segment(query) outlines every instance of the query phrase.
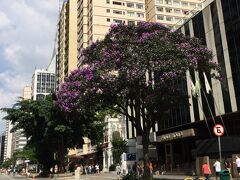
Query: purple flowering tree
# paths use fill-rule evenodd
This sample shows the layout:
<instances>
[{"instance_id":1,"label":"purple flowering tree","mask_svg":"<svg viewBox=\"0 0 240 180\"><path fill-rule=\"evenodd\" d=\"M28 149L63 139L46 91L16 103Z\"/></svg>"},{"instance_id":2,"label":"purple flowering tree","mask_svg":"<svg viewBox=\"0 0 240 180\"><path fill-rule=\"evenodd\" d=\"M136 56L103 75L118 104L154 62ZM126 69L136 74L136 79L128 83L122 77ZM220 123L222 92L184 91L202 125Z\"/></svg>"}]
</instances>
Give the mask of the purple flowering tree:
<instances>
[{"instance_id":1,"label":"purple flowering tree","mask_svg":"<svg viewBox=\"0 0 240 180\"><path fill-rule=\"evenodd\" d=\"M102 108L109 108L126 116L132 123L136 130L138 136L142 136L145 173L149 173L147 164L149 159L148 157L149 135L151 130L157 121L160 124L164 114L168 113L170 109L174 107L188 98L187 92L182 89L178 82L186 82L186 71L192 69L209 73L214 72L218 72L218 66L212 60L212 52L201 44L200 39L184 37L182 33L172 31L158 23L153 23L141 22L138 26L116 25L112 25L109 32L102 41L98 41L82 51L82 67L76 70L68 77L58 93L58 104L64 111L79 111L86 106L89 107L97 105ZM218 74L212 74L214 77Z\"/></svg>"}]
</instances>

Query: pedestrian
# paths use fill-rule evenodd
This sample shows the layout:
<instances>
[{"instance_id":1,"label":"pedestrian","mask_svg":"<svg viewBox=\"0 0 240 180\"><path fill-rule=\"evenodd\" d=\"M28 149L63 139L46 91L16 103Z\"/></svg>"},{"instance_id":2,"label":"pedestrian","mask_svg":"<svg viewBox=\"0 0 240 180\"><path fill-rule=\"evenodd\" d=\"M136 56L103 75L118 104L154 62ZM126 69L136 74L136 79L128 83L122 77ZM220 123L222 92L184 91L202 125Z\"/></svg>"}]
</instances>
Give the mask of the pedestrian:
<instances>
[{"instance_id":1,"label":"pedestrian","mask_svg":"<svg viewBox=\"0 0 240 180\"><path fill-rule=\"evenodd\" d=\"M150 176L151 178L153 174L153 166L151 162L152 161L149 161L148 166L149 166Z\"/></svg>"},{"instance_id":2,"label":"pedestrian","mask_svg":"<svg viewBox=\"0 0 240 180\"><path fill-rule=\"evenodd\" d=\"M219 175L221 170L221 163L216 159L214 164L213 165L215 169L215 172L216 180L218 180Z\"/></svg>"},{"instance_id":3,"label":"pedestrian","mask_svg":"<svg viewBox=\"0 0 240 180\"><path fill-rule=\"evenodd\" d=\"M121 174L121 168L119 164L119 162L116 167L116 169L118 180L122 179L121 178L120 176Z\"/></svg>"},{"instance_id":4,"label":"pedestrian","mask_svg":"<svg viewBox=\"0 0 240 180\"><path fill-rule=\"evenodd\" d=\"M202 169L203 175L204 175L206 180L209 180L210 174L211 176L211 171L209 166L207 162L204 162L203 166L202 164Z\"/></svg>"},{"instance_id":5,"label":"pedestrian","mask_svg":"<svg viewBox=\"0 0 240 180\"><path fill-rule=\"evenodd\" d=\"M99 165L97 164L95 165L96 173L99 174Z\"/></svg>"},{"instance_id":6,"label":"pedestrian","mask_svg":"<svg viewBox=\"0 0 240 180\"><path fill-rule=\"evenodd\" d=\"M92 174L92 167L89 163L88 169L88 173L91 174Z\"/></svg>"},{"instance_id":7,"label":"pedestrian","mask_svg":"<svg viewBox=\"0 0 240 180\"><path fill-rule=\"evenodd\" d=\"M132 166L132 172L133 174L138 176L137 167L137 162L135 162Z\"/></svg>"},{"instance_id":8,"label":"pedestrian","mask_svg":"<svg viewBox=\"0 0 240 180\"><path fill-rule=\"evenodd\" d=\"M237 171L240 177L240 159L237 155L236 158Z\"/></svg>"},{"instance_id":9,"label":"pedestrian","mask_svg":"<svg viewBox=\"0 0 240 180\"><path fill-rule=\"evenodd\" d=\"M85 165L84 170L85 170L85 174L88 175L88 167L89 166Z\"/></svg>"},{"instance_id":10,"label":"pedestrian","mask_svg":"<svg viewBox=\"0 0 240 180\"><path fill-rule=\"evenodd\" d=\"M230 177L232 178L231 171L231 163L225 159L224 163L225 169L227 169L229 172Z\"/></svg>"}]
</instances>

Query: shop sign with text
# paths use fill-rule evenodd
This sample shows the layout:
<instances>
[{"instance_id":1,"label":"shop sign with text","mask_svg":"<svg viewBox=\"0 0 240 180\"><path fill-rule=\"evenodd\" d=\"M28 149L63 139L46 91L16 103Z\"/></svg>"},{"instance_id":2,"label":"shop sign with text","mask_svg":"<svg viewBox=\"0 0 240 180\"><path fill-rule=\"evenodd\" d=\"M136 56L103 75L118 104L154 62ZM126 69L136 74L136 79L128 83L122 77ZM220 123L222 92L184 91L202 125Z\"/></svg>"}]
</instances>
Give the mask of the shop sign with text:
<instances>
[{"instance_id":1,"label":"shop sign with text","mask_svg":"<svg viewBox=\"0 0 240 180\"><path fill-rule=\"evenodd\" d=\"M179 139L187 137L195 136L195 132L194 129L188 129L186 130L179 131L172 133L166 134L158 136L157 137L157 142L162 142L169 141L177 139Z\"/></svg>"}]
</instances>

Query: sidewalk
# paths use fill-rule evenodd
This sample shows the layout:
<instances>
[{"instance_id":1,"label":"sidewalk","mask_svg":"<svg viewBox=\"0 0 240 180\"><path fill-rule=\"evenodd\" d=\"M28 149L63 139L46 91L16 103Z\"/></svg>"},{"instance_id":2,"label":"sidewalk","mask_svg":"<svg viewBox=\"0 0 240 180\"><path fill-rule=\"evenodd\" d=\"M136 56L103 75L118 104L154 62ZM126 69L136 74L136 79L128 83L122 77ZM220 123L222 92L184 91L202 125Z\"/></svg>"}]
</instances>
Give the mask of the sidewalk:
<instances>
[{"instance_id":1,"label":"sidewalk","mask_svg":"<svg viewBox=\"0 0 240 180\"><path fill-rule=\"evenodd\" d=\"M192 176L188 176L176 175L153 175L154 180L155 179L170 180L185 180L183 179L187 178Z\"/></svg>"},{"instance_id":2,"label":"sidewalk","mask_svg":"<svg viewBox=\"0 0 240 180\"><path fill-rule=\"evenodd\" d=\"M191 176L174 175L153 175L154 180L155 179L168 180L183 180L187 178L192 178L194 180L195 177ZM210 180L214 180L217 178L215 177L211 177ZM239 178L233 178L230 180L239 180ZM203 178L203 176L198 177L201 178ZM219 177L218 179L220 179Z\"/></svg>"}]
</instances>

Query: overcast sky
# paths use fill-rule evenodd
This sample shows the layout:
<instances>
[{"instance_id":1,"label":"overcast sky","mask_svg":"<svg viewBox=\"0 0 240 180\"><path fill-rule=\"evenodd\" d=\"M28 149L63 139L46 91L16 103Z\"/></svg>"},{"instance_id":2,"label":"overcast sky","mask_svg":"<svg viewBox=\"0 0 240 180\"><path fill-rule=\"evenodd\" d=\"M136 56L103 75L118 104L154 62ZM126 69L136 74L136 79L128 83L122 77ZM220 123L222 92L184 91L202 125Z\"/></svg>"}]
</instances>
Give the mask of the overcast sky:
<instances>
[{"instance_id":1,"label":"overcast sky","mask_svg":"<svg viewBox=\"0 0 240 180\"><path fill-rule=\"evenodd\" d=\"M54 45L55 34L57 29L57 21L59 10L59 0L0 0L0 108L5 107L11 107L22 94L23 92L23 86L31 84L31 78L35 68L46 68L50 62L51 57ZM1 120L4 115L1 111L0 114L0 133L5 130L5 121Z\"/></svg>"}]
</instances>

